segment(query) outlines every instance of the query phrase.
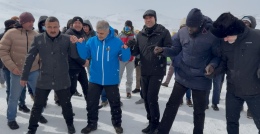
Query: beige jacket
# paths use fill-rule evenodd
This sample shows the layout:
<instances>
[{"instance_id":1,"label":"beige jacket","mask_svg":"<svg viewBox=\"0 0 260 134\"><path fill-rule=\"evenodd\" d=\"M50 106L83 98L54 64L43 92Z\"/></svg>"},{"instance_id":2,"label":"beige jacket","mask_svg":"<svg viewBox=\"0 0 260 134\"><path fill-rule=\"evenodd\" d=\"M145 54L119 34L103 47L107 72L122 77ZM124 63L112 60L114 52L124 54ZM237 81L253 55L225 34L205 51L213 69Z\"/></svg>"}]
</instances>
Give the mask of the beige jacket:
<instances>
[{"instance_id":1,"label":"beige jacket","mask_svg":"<svg viewBox=\"0 0 260 134\"><path fill-rule=\"evenodd\" d=\"M3 37L0 42L0 57L5 66L9 69L8 70L12 72L15 68L17 68L21 71L22 71L25 61L27 54L31 46L31 44L34 38L34 36L38 34L37 32L33 30L31 31L27 31L21 28L15 29L17 28L13 28L13 29L8 30ZM34 62L30 71L32 71L31 72L39 69L39 56L37 56Z\"/></svg>"}]
</instances>

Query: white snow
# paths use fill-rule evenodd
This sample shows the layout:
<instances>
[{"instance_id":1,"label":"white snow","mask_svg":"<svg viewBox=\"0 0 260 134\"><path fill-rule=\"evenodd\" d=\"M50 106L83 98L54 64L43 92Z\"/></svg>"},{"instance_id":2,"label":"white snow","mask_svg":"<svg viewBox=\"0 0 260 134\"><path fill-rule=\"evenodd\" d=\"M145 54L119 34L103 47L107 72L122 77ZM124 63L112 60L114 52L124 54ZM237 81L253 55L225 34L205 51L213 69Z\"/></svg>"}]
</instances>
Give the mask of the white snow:
<instances>
[{"instance_id":1,"label":"white snow","mask_svg":"<svg viewBox=\"0 0 260 134\"><path fill-rule=\"evenodd\" d=\"M89 19L94 27L98 20L104 19L109 21L110 25L116 28L120 31L127 19L132 20L135 28L140 30L144 23L142 17L143 13L148 9L153 9L157 11L158 23L162 24L171 31L178 29L180 21L183 17L186 17L191 8L197 7L201 9L204 14L215 20L221 13L229 11L240 18L244 15L252 15L256 17L259 24L260 16L259 0L238 2L235 0L224 1L226 0L212 1L205 0L197 1L181 1L163 0L165 1L135 0L130 1L122 0L79 0L75 1L69 0L64 0L60 1L54 0L6 0L0 0L0 9L1 13L0 20L0 31L3 31L4 25L4 21L14 16L19 16L22 12L27 11L31 12L35 17L36 21L34 26L37 29L38 18L42 15L55 16L59 19L62 27L66 25L67 20L75 16L80 16L84 19ZM133 94L132 99L127 99L126 96L124 82L125 84L125 73L120 87L121 99L125 105L122 108L123 112L122 125L125 134L141 134L141 130L147 126L146 112L143 105L136 105L134 102L140 99L139 94ZM36 134L63 134L68 132L61 112L61 108L55 105L53 99L53 91L49 96L48 105L43 114L47 118L48 122L46 125L40 124ZM226 134L225 107L225 103L226 83L224 83L221 95L221 100L219 106L221 110L217 112L209 108L206 113L204 134ZM28 125L29 115L18 111L17 116L17 121L20 126L19 130L10 130L7 125L6 112L7 107L6 102L6 94L4 88L0 88L0 126L1 134L17 134L26 133ZM193 127L193 109L184 104L180 107L170 133L179 134L188 134L192 133ZM72 100L73 109L76 115L74 124L76 128L77 134L79 134L82 128L87 125L86 107L86 103L83 97L73 97ZM110 106L100 109L99 116L98 130L93 132L93 134L110 134L115 133L111 123ZM254 134L258 133L257 129L252 119L246 118L246 113L247 107L245 104L244 109L241 113L240 126L240 134ZM169 87L161 87L159 95L159 100L161 115L162 116L167 101L171 93L174 80L172 80ZM34 104L27 93L26 103L29 108ZM78 86L78 90L82 93L80 85ZM136 87L134 83L133 88Z\"/></svg>"},{"instance_id":2,"label":"white snow","mask_svg":"<svg viewBox=\"0 0 260 134\"><path fill-rule=\"evenodd\" d=\"M120 88L121 99L123 103L122 112L122 125L125 134L141 134L141 130L147 126L146 112L143 104L137 105L136 106L135 102L140 99L139 93L133 94L131 99L126 98L125 84L126 78L124 73ZM49 122L46 124L38 124L41 126L38 127L37 134L63 134L67 132L66 124L61 113L61 107L57 106L54 102L54 92L52 91L49 96L48 104L43 114ZM224 134L228 132L226 132L225 109L225 104L226 82L224 82L222 91L220 103L219 105L220 111L215 111L210 107L206 112L206 116L204 130L204 134ZM6 99L5 101L6 96L5 89L0 87L0 126L1 134L23 134L27 132L28 123L30 115L18 111L16 120L21 127L17 130L11 130L7 125L6 112L7 108ZM183 97L184 103L179 109L178 113L174 122L170 133L179 134L189 134L193 132L193 108L189 107L185 104L185 97ZM73 96L72 100L73 110L76 115L74 119L74 123L76 130L76 134L80 134L81 129L87 125L87 118L86 103L83 97L79 97ZM112 128L110 109L109 105L99 110L99 115L98 130L91 132L94 134L111 134L115 133L113 126ZM240 134L255 134L258 132L256 127L252 119L248 119L246 116L247 105L244 105L244 111L241 112L240 125ZM161 86L159 97L159 103L161 115L162 116L167 101L171 93L174 82L174 76L170 83L169 87L165 87ZM26 100L27 106L31 109L33 102L27 92L27 96ZM82 93L81 87L78 82L78 91ZM135 88L135 82L132 87ZM211 102L211 95L210 100Z\"/></svg>"}]
</instances>

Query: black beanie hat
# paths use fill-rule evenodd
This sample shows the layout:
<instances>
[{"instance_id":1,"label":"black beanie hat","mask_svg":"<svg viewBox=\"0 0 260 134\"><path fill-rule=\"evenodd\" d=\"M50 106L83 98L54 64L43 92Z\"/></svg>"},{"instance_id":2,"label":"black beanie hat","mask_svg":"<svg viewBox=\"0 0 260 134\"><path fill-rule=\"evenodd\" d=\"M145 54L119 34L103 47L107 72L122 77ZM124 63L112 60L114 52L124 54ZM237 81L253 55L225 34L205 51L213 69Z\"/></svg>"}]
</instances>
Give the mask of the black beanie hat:
<instances>
[{"instance_id":1,"label":"black beanie hat","mask_svg":"<svg viewBox=\"0 0 260 134\"><path fill-rule=\"evenodd\" d=\"M155 11L150 9L151 10L147 10L143 15L143 19L144 18L147 16L153 16L155 19L156 22L157 20L156 12Z\"/></svg>"},{"instance_id":2,"label":"black beanie hat","mask_svg":"<svg viewBox=\"0 0 260 134\"><path fill-rule=\"evenodd\" d=\"M16 23L16 21L10 19L8 20L7 20L4 22L5 28L8 28L12 25Z\"/></svg>"},{"instance_id":3,"label":"black beanie hat","mask_svg":"<svg viewBox=\"0 0 260 134\"><path fill-rule=\"evenodd\" d=\"M229 36L236 35L240 34L244 32L245 26L243 22L234 16L230 13L222 13L213 24L213 27L211 29L212 34L219 38L223 38Z\"/></svg>"},{"instance_id":4,"label":"black beanie hat","mask_svg":"<svg viewBox=\"0 0 260 134\"><path fill-rule=\"evenodd\" d=\"M81 17L77 16L75 16L72 20L72 24L76 21L80 21L83 25L83 19Z\"/></svg>"},{"instance_id":5,"label":"black beanie hat","mask_svg":"<svg viewBox=\"0 0 260 134\"><path fill-rule=\"evenodd\" d=\"M202 25L203 21L203 16L200 10L201 9L194 8L188 13L186 21L186 25L189 27L200 27Z\"/></svg>"},{"instance_id":6,"label":"black beanie hat","mask_svg":"<svg viewBox=\"0 0 260 134\"><path fill-rule=\"evenodd\" d=\"M127 26L131 27L132 31L133 29L132 21L128 20L125 22L125 26Z\"/></svg>"}]
</instances>

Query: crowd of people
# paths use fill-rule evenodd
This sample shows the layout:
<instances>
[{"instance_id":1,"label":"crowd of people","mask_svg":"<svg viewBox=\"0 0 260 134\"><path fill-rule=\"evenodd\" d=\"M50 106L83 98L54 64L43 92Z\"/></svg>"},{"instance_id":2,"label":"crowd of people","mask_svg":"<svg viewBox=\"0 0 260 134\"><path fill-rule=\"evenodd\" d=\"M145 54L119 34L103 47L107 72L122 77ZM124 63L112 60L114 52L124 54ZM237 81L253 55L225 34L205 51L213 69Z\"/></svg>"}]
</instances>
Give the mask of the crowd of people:
<instances>
[{"instance_id":1,"label":"crowd of people","mask_svg":"<svg viewBox=\"0 0 260 134\"><path fill-rule=\"evenodd\" d=\"M260 81L260 31L256 29L256 19L252 16L245 16L239 19L230 13L223 13L213 22L210 17L203 14L200 9L193 8L181 22L179 30L172 36L168 29L162 25L157 23L157 15L155 10L146 10L143 15L144 25L142 30L135 30L131 20L126 20L121 32L109 25L108 21L102 20L98 21L94 30L89 19L84 20L80 17L76 16L69 20L66 27L61 30L58 18L51 16L40 16L38 23L38 31L34 30L35 19L32 13L26 12L21 13L19 17L15 16L5 21L5 31L0 36L0 56L1 60L0 81L2 88L6 88L7 98L7 124L10 129L14 130L19 128L16 118L17 110L30 114L28 130L27 134L35 134L39 123L47 123L48 121L42 114L47 105L48 95L52 89L55 93L54 99L56 104L62 108L62 114L65 120L69 134L75 134L73 106L71 99L73 95L82 96L77 90L77 82L81 85L83 96L86 102L87 120L87 126L82 129L80 133L87 134L98 128L98 109L109 105L111 109L111 122L117 134L123 133L122 122L122 108L123 104L120 100L119 88L123 75L126 69L126 98L131 99L133 93L140 93L140 100L134 103L144 105L147 114L148 126L140 131L149 134L168 134L177 115L179 106L183 104L183 97L186 92L186 104L194 109L193 116L194 134L203 134L206 109L209 109L209 95L213 85L212 110L219 111L218 105L225 75L227 80L226 105L227 134L238 134L240 113L243 108L244 101L248 104L247 117L253 119L259 132L260 128ZM175 81L172 92L161 117L159 108L158 97L161 86L168 86L174 73ZM31 110L25 105L26 87L34 103ZM172 60L171 64L167 73L167 56ZM161 81L168 72L165 82ZM136 71L136 79L132 78ZM134 80L136 87L132 88Z\"/></svg>"}]
</instances>

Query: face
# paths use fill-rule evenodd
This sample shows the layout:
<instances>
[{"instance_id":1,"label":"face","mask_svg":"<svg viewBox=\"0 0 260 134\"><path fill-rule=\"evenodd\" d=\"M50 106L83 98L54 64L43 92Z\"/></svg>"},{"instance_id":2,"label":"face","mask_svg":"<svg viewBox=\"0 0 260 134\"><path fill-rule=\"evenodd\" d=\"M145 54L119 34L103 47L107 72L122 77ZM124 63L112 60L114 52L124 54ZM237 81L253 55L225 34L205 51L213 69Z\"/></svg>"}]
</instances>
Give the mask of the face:
<instances>
[{"instance_id":1,"label":"face","mask_svg":"<svg viewBox=\"0 0 260 134\"><path fill-rule=\"evenodd\" d=\"M46 28L46 32L47 32L49 36L54 37L56 37L59 33L59 29L60 27L58 22L46 22L45 24Z\"/></svg>"},{"instance_id":2,"label":"face","mask_svg":"<svg viewBox=\"0 0 260 134\"><path fill-rule=\"evenodd\" d=\"M155 24L155 20L154 16L145 16L144 20L145 22L146 27L150 28L154 26Z\"/></svg>"},{"instance_id":3,"label":"face","mask_svg":"<svg viewBox=\"0 0 260 134\"><path fill-rule=\"evenodd\" d=\"M88 33L90 29L88 25L84 25L86 26L83 26L83 30L87 33Z\"/></svg>"},{"instance_id":4,"label":"face","mask_svg":"<svg viewBox=\"0 0 260 134\"><path fill-rule=\"evenodd\" d=\"M245 20L243 20L243 22L247 27L251 28L251 23L249 21Z\"/></svg>"},{"instance_id":5,"label":"face","mask_svg":"<svg viewBox=\"0 0 260 134\"><path fill-rule=\"evenodd\" d=\"M83 27L82 23L80 21L76 21L74 22L72 27L77 31L81 31Z\"/></svg>"},{"instance_id":6,"label":"face","mask_svg":"<svg viewBox=\"0 0 260 134\"><path fill-rule=\"evenodd\" d=\"M98 30L97 31L97 35L99 39L100 40L104 40L107 36L109 34L109 30L105 30L101 29L103 30L100 29Z\"/></svg>"},{"instance_id":7,"label":"face","mask_svg":"<svg viewBox=\"0 0 260 134\"><path fill-rule=\"evenodd\" d=\"M229 43L232 44L236 41L237 37L237 35L231 35L233 36L228 36L224 38L224 41Z\"/></svg>"},{"instance_id":8,"label":"face","mask_svg":"<svg viewBox=\"0 0 260 134\"><path fill-rule=\"evenodd\" d=\"M199 32L199 28L197 27L188 27L188 31L190 35L194 35L198 33Z\"/></svg>"},{"instance_id":9,"label":"face","mask_svg":"<svg viewBox=\"0 0 260 134\"><path fill-rule=\"evenodd\" d=\"M26 30L32 30L33 28L34 21L29 21L31 22L27 22L23 24L22 23L22 27Z\"/></svg>"}]
</instances>

